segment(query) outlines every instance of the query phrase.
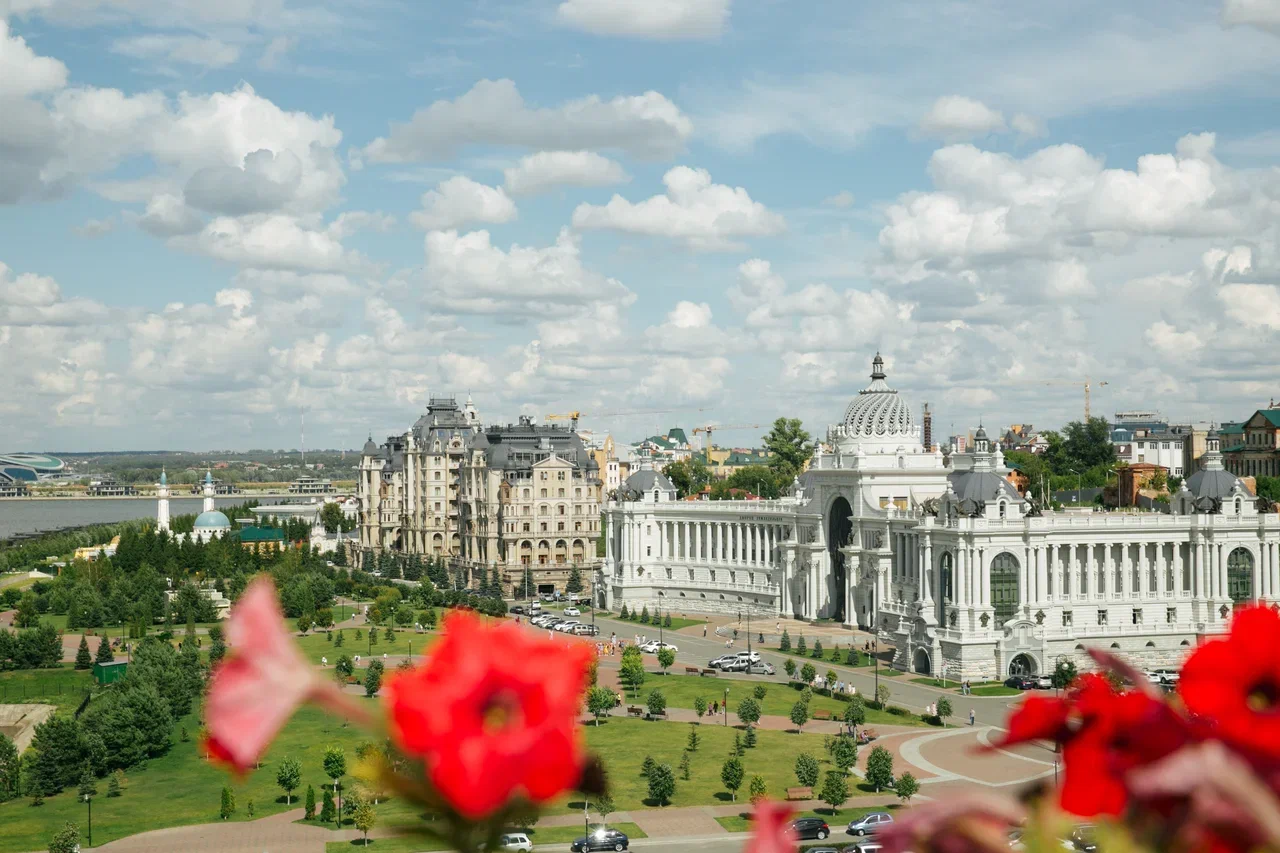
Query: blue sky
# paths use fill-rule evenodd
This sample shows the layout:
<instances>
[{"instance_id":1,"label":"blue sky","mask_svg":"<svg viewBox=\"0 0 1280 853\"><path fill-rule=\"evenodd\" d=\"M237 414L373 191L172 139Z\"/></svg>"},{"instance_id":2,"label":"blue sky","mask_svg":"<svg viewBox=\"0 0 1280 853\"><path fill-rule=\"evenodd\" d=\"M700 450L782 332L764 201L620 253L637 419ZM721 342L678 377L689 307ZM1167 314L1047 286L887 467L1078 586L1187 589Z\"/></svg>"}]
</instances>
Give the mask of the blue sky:
<instances>
[{"instance_id":1,"label":"blue sky","mask_svg":"<svg viewBox=\"0 0 1280 853\"><path fill-rule=\"evenodd\" d=\"M1066 381L1101 379L1094 411L1157 407L1175 419L1238 420L1273 397L1280 290L1280 0L1043 4L1004 2L783 2L779 0L529 0L413 3L388 0L0 0L0 446L70 449L294 447L304 409L310 446L349 446L408 427L431 394L472 394L486 421L577 409L592 414L583 424L630 439L669 424L764 423L788 413L820 433L864 383L875 351L915 408L929 400L941 430L1029 421L1049 427L1080 416L1081 392ZM748 444L753 429L720 436Z\"/></svg>"}]
</instances>

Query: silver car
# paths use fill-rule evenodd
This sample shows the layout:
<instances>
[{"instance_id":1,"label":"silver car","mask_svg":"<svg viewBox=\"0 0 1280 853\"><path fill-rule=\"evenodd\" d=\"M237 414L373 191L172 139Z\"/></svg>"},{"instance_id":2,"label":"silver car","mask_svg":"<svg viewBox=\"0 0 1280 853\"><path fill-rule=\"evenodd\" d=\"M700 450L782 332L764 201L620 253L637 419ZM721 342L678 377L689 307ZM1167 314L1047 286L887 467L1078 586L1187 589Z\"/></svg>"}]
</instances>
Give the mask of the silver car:
<instances>
[{"instance_id":1,"label":"silver car","mask_svg":"<svg viewBox=\"0 0 1280 853\"><path fill-rule=\"evenodd\" d=\"M849 823L847 830L848 834L861 836L873 834L880 828L893 822L893 816L886 812L872 812Z\"/></svg>"},{"instance_id":2,"label":"silver car","mask_svg":"<svg viewBox=\"0 0 1280 853\"><path fill-rule=\"evenodd\" d=\"M750 664L747 670L749 674L770 675L775 675L775 668L771 663L764 661L761 661Z\"/></svg>"}]
</instances>

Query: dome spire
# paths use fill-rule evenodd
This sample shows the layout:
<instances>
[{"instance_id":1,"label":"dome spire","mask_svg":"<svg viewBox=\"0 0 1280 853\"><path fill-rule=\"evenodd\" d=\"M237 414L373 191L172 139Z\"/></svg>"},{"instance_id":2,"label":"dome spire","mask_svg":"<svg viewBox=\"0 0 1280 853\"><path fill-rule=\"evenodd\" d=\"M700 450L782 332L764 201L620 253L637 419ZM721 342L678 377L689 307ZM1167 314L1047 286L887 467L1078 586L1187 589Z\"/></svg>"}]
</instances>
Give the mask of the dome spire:
<instances>
[{"instance_id":1,"label":"dome spire","mask_svg":"<svg viewBox=\"0 0 1280 853\"><path fill-rule=\"evenodd\" d=\"M884 372L884 362L878 350L872 362L873 369L871 375L872 380L883 380L887 377Z\"/></svg>"}]
</instances>

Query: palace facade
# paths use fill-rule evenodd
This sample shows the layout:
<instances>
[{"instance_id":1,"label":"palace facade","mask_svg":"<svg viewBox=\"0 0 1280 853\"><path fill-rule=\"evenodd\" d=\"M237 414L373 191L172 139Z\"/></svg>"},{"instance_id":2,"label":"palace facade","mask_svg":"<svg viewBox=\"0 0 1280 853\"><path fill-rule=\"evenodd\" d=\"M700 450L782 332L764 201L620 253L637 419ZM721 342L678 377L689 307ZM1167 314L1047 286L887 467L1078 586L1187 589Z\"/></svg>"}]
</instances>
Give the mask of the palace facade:
<instances>
[{"instance_id":1,"label":"palace facade","mask_svg":"<svg viewBox=\"0 0 1280 853\"><path fill-rule=\"evenodd\" d=\"M1234 605L1248 601L1280 602L1280 515L1261 511L1242 480L1224 469L1217 434L1209 434L1202 469L1184 480L1167 513L1039 512L1010 485L1000 449L980 428L969 450L947 454L924 444L908 403L887 384L882 360L876 355L870 385L849 403L841 422L828 430L829 455L818 455L787 497L774 501L680 502L669 479L651 468L634 473L606 508L607 546L602 604L679 611L737 612L828 619L874 632L896 649L896 668L956 679L986 680L1051 671L1062 656L1083 667L1087 645L1115 649L1142 666L1175 666L1202 637L1224 631Z\"/></svg>"}]
</instances>

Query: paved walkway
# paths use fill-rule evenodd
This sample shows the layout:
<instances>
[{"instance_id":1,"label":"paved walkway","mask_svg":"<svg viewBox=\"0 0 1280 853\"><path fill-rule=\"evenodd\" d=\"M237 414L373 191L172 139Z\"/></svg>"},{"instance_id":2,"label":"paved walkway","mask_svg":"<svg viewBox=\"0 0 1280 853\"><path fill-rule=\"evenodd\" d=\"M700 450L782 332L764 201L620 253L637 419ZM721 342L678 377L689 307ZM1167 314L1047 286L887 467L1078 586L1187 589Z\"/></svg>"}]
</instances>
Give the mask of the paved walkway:
<instances>
[{"instance_id":1,"label":"paved walkway","mask_svg":"<svg viewBox=\"0 0 1280 853\"><path fill-rule=\"evenodd\" d=\"M177 850L186 853L303 853L323 853L326 842L349 840L359 837L360 833L354 830L333 830L296 823L304 815L301 808L257 820L206 824L157 830L132 836L90 849L112 853L172 853Z\"/></svg>"}]
</instances>

